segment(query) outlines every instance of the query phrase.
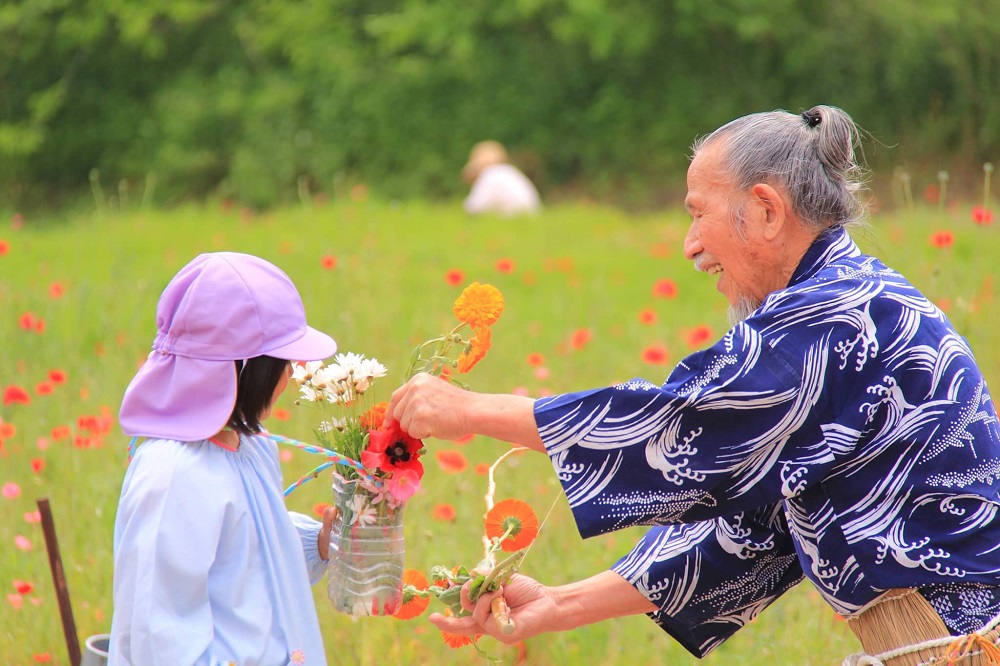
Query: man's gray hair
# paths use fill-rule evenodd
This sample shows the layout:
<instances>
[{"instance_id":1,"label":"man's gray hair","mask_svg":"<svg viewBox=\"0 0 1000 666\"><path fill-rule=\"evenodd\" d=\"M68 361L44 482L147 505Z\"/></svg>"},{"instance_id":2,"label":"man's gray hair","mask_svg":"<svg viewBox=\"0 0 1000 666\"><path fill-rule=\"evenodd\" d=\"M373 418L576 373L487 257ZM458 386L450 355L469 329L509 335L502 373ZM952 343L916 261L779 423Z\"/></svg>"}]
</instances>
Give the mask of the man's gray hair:
<instances>
[{"instance_id":1,"label":"man's gray hair","mask_svg":"<svg viewBox=\"0 0 1000 666\"><path fill-rule=\"evenodd\" d=\"M721 169L732 181L737 192L744 192L757 183L767 183L786 192L795 211L807 224L818 230L861 223L864 219L867 208L858 196L864 187L864 172L855 157L855 150L860 144L860 130L848 114L839 108L820 105L798 115L782 110L752 114L733 120L692 145L692 154L717 141L723 141L720 159ZM741 205L732 211L737 221L745 218Z\"/></svg>"}]
</instances>

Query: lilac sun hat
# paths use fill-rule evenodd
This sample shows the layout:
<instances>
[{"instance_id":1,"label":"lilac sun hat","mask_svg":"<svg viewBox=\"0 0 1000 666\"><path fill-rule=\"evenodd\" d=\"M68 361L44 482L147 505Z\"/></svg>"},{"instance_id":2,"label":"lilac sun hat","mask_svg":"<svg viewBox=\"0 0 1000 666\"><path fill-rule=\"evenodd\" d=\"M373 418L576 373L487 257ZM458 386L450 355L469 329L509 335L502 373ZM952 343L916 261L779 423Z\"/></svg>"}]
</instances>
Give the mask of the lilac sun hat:
<instances>
[{"instance_id":1,"label":"lilac sun hat","mask_svg":"<svg viewBox=\"0 0 1000 666\"><path fill-rule=\"evenodd\" d=\"M162 292L157 309L157 334L150 354L127 388L120 409L119 422L126 435L192 441L204 440L224 428L232 413L237 396L237 379L234 362L263 355L295 361L318 361L333 355L338 347L331 337L307 326L301 297L288 276L273 264L252 255L227 252L201 254L179 271Z\"/></svg>"}]
</instances>

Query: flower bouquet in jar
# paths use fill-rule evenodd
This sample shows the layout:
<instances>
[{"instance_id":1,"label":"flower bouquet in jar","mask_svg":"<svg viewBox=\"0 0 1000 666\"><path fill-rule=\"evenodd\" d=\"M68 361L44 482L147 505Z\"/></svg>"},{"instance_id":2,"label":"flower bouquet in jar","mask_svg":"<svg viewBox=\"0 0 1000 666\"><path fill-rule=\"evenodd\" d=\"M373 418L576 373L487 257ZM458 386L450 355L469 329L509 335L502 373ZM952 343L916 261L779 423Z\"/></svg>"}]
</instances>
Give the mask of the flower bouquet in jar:
<instances>
[{"instance_id":1,"label":"flower bouquet in jar","mask_svg":"<svg viewBox=\"0 0 1000 666\"><path fill-rule=\"evenodd\" d=\"M328 594L335 610L352 615L395 615L403 599L404 543L403 513L407 500L419 489L424 470L420 458L425 451L422 441L408 436L395 421L384 425L387 402L374 402L372 388L376 380L387 375L387 369L378 360L353 353L336 354L331 363L315 362L297 364L292 373L301 393L296 403L316 404L322 414L315 432L319 447L275 436L276 440L325 457L326 461L287 489L285 495L332 466L333 505L338 509L332 529L328 570ZM503 311L503 296L494 286L472 283L456 299L453 310L460 323L447 333L415 347L406 374L406 380L419 372L427 372L464 386L453 374L467 373L484 357L490 346L491 330Z\"/></svg>"}]
</instances>

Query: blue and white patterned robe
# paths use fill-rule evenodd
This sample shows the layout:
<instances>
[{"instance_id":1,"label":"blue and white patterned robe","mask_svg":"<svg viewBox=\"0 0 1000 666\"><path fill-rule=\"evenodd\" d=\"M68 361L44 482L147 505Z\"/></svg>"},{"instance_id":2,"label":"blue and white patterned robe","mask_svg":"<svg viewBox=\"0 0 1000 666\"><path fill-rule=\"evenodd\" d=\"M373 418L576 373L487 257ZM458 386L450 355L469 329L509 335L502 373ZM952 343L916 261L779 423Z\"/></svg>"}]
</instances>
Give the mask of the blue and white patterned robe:
<instances>
[{"instance_id":1,"label":"blue and white patterned robe","mask_svg":"<svg viewBox=\"0 0 1000 666\"><path fill-rule=\"evenodd\" d=\"M787 287L768 296L760 308L708 349L684 358L661 387L638 379L620 385L541 399L534 404L537 426L584 538L636 525L656 525L613 568L661 609L649 616L697 657L707 654L805 576L837 612L850 617L889 588L919 587L954 633L975 630L1000 610L1000 434L996 409L968 345L939 310L900 275L858 249L844 229L834 229L817 240L804 257Z\"/></svg>"}]
</instances>

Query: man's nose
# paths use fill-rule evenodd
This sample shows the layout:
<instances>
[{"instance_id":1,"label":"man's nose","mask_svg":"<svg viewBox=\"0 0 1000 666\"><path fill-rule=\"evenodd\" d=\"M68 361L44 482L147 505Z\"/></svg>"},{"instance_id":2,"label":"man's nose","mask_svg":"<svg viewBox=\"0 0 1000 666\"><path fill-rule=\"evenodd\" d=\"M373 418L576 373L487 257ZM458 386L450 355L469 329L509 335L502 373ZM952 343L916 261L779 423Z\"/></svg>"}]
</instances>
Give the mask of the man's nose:
<instances>
[{"instance_id":1,"label":"man's nose","mask_svg":"<svg viewBox=\"0 0 1000 666\"><path fill-rule=\"evenodd\" d=\"M684 255L688 260L693 261L703 250L697 228L697 223L692 221L685 238L684 243Z\"/></svg>"}]
</instances>

